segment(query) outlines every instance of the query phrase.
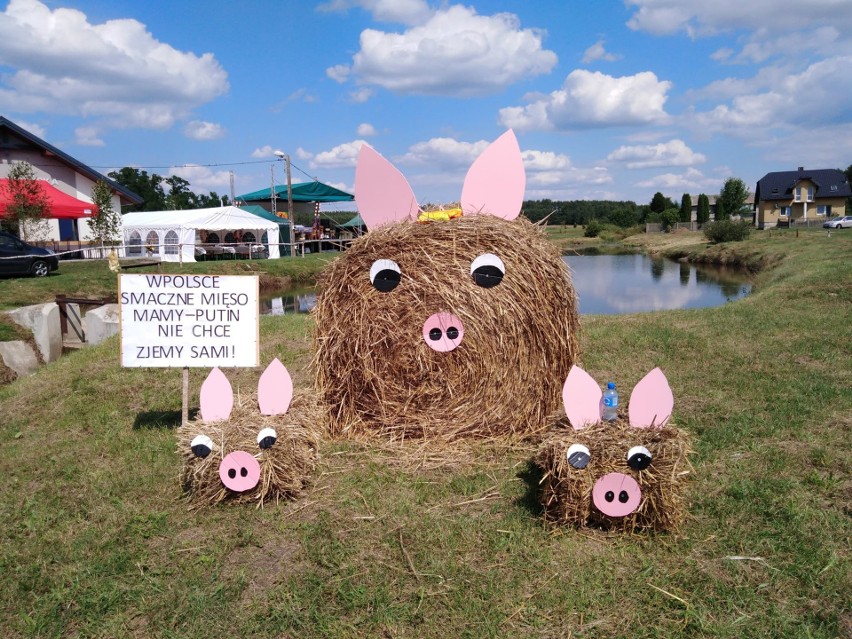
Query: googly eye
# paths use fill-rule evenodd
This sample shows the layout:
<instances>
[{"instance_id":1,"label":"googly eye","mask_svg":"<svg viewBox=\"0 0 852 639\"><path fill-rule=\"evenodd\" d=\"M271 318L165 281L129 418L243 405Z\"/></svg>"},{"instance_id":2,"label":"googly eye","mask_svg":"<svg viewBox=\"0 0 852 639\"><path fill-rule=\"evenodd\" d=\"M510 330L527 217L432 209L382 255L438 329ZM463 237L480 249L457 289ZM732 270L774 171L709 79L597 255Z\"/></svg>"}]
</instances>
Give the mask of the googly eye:
<instances>
[{"instance_id":1,"label":"googly eye","mask_svg":"<svg viewBox=\"0 0 852 639\"><path fill-rule=\"evenodd\" d=\"M388 292L394 289L400 283L401 275L401 271L399 265L394 261L387 259L378 259L372 265L370 271L370 278L371 282L376 289L382 292Z\"/></svg>"},{"instance_id":2,"label":"googly eye","mask_svg":"<svg viewBox=\"0 0 852 639\"><path fill-rule=\"evenodd\" d=\"M572 444L569 448L566 454L568 462L574 469L584 469L588 464L590 460L590 454L589 450L585 445L579 444Z\"/></svg>"},{"instance_id":3,"label":"googly eye","mask_svg":"<svg viewBox=\"0 0 852 639\"><path fill-rule=\"evenodd\" d=\"M505 273L505 266L502 260L494 254L487 253L481 255L474 259L471 265L471 274L476 284L481 287L486 288L490 288L500 284Z\"/></svg>"},{"instance_id":4,"label":"googly eye","mask_svg":"<svg viewBox=\"0 0 852 639\"><path fill-rule=\"evenodd\" d=\"M277 441L277 434L275 430L271 428L264 428L257 434L257 443L261 449L268 449Z\"/></svg>"},{"instance_id":5,"label":"googly eye","mask_svg":"<svg viewBox=\"0 0 852 639\"><path fill-rule=\"evenodd\" d=\"M200 458L205 458L212 452L213 446L213 441L207 436L202 434L197 436L191 441L190 448L193 454Z\"/></svg>"},{"instance_id":6,"label":"googly eye","mask_svg":"<svg viewBox=\"0 0 852 639\"><path fill-rule=\"evenodd\" d=\"M652 456L648 449L642 446L634 446L627 452L627 463L630 468L636 471L640 471L646 469L651 464Z\"/></svg>"}]
</instances>

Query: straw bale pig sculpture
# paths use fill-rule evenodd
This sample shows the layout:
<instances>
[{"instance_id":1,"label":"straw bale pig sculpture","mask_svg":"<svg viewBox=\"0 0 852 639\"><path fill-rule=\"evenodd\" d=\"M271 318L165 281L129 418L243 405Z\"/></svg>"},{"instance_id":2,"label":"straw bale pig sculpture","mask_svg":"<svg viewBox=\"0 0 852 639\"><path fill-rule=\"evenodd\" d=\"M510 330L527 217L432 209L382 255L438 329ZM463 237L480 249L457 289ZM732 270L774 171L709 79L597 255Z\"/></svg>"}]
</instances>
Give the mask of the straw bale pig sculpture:
<instances>
[{"instance_id":1,"label":"straw bale pig sculpture","mask_svg":"<svg viewBox=\"0 0 852 639\"><path fill-rule=\"evenodd\" d=\"M690 468L688 456L691 451L686 433L668 424L673 406L673 396L665 376L659 368L652 370L637 384L631 393L627 419L600 422L601 390L595 380L579 367L573 366L565 382L563 396L567 418L574 430L557 432L548 438L537 457L537 462L544 472L540 496L545 518L555 523L577 526L592 526L620 531L677 529L684 516L684 487Z\"/></svg>"},{"instance_id":2,"label":"straw bale pig sculpture","mask_svg":"<svg viewBox=\"0 0 852 639\"><path fill-rule=\"evenodd\" d=\"M269 500L290 499L299 496L307 484L315 465L317 439L314 433L302 426L316 421L316 408L303 398L293 399L293 386L289 373L280 361L275 358L259 379L257 397L260 415L254 406L234 406L234 395L229 381L217 367L211 371L200 390L200 418L177 429L179 449L184 461L182 476L183 487L193 505L216 504L226 500L234 502L253 502L260 506Z\"/></svg>"},{"instance_id":3,"label":"straw bale pig sculpture","mask_svg":"<svg viewBox=\"0 0 852 639\"><path fill-rule=\"evenodd\" d=\"M559 386L578 355L576 298L568 268L541 228L519 217L526 180L516 136L510 130L486 148L467 172L458 210L424 212L419 207L409 184L398 170L369 146L361 147L355 175L355 198L370 233L356 240L322 275L315 315L315 366L317 387L326 406L331 435L380 434L390 438L431 437L442 440L528 434L546 428L559 404Z\"/></svg>"}]
</instances>

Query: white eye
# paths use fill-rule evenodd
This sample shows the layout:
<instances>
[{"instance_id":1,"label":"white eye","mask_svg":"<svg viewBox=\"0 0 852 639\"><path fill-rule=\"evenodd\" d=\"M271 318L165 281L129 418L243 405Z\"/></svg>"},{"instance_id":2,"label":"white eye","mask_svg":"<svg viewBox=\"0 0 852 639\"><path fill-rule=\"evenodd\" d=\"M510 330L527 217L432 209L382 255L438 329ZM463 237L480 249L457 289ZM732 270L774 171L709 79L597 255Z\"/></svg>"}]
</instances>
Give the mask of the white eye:
<instances>
[{"instance_id":1,"label":"white eye","mask_svg":"<svg viewBox=\"0 0 852 639\"><path fill-rule=\"evenodd\" d=\"M257 443L261 449L268 449L277 441L277 434L275 430L271 428L264 428L257 434Z\"/></svg>"},{"instance_id":2,"label":"white eye","mask_svg":"<svg viewBox=\"0 0 852 639\"><path fill-rule=\"evenodd\" d=\"M642 446L633 446L627 453L627 465L634 470L639 471L646 469L651 464L652 456L648 449Z\"/></svg>"},{"instance_id":3,"label":"white eye","mask_svg":"<svg viewBox=\"0 0 852 639\"><path fill-rule=\"evenodd\" d=\"M399 265L394 261L387 259L379 259L374 262L370 270L370 281L376 289L382 292L388 292L392 290L399 284L401 277L401 271Z\"/></svg>"},{"instance_id":4,"label":"white eye","mask_svg":"<svg viewBox=\"0 0 852 639\"><path fill-rule=\"evenodd\" d=\"M486 288L490 288L500 284L505 273L505 266L502 260L494 254L487 253L481 255L474 259L471 265L471 274L476 284L481 287Z\"/></svg>"},{"instance_id":5,"label":"white eye","mask_svg":"<svg viewBox=\"0 0 852 639\"><path fill-rule=\"evenodd\" d=\"M580 469L584 469L588 464L590 460L590 454L589 450L585 445L579 444L572 444L569 448L566 454L568 462L573 468Z\"/></svg>"},{"instance_id":6,"label":"white eye","mask_svg":"<svg viewBox=\"0 0 852 639\"><path fill-rule=\"evenodd\" d=\"M212 452L213 446L213 441L207 436L202 434L196 436L192 441L190 445L190 449L197 457L204 458L208 456Z\"/></svg>"}]
</instances>

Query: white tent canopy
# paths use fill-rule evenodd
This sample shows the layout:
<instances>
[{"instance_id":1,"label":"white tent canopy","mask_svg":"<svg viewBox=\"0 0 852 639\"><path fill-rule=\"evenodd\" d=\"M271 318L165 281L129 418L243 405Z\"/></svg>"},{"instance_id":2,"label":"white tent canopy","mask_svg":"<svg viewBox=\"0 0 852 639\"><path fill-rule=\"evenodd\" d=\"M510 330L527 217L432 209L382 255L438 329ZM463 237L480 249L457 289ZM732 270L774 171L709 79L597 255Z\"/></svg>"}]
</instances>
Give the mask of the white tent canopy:
<instances>
[{"instance_id":1,"label":"white tent canopy","mask_svg":"<svg viewBox=\"0 0 852 639\"><path fill-rule=\"evenodd\" d=\"M224 242L226 233L241 231L244 237L249 231L254 237L250 245L263 244L268 246L269 258L279 258L279 225L231 205L216 208L129 213L122 216L122 225L126 255L141 255L144 247L152 247L157 255L164 261L195 262L195 245L204 243L204 238L214 233L218 240L210 243Z\"/></svg>"}]
</instances>

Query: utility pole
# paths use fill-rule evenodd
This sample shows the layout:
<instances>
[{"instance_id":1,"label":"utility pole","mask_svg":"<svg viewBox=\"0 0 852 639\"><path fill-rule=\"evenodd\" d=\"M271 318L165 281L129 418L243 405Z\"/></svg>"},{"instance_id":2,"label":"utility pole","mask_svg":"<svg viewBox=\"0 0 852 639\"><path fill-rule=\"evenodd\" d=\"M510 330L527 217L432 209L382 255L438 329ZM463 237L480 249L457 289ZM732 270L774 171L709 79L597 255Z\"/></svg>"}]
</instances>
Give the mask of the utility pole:
<instances>
[{"instance_id":1,"label":"utility pole","mask_svg":"<svg viewBox=\"0 0 852 639\"><path fill-rule=\"evenodd\" d=\"M288 215L290 223L290 233L291 257L295 257L294 234L294 221L291 174L290 156L289 154L285 156L286 168L287 189L288 203Z\"/></svg>"}]
</instances>

